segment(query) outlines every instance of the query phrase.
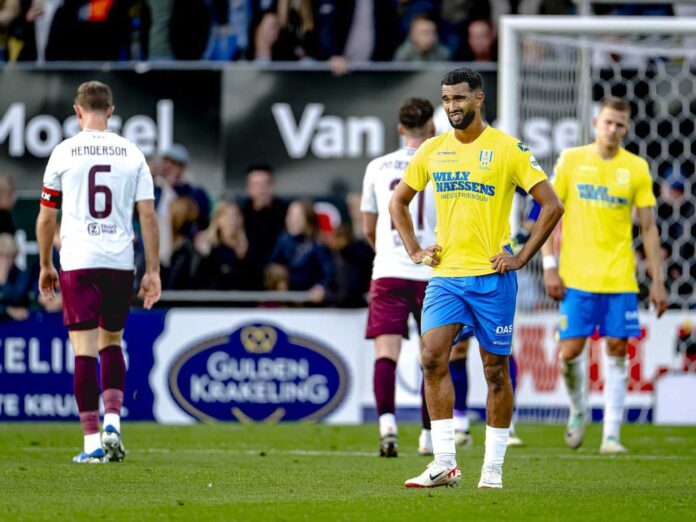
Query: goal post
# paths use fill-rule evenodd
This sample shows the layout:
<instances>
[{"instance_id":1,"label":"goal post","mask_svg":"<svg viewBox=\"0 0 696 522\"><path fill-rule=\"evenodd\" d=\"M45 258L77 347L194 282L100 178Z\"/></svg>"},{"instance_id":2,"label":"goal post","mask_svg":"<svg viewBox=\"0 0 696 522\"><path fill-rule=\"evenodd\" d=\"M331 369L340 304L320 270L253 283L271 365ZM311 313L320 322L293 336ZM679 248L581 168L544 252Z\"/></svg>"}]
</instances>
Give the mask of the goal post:
<instances>
[{"instance_id":1,"label":"goal post","mask_svg":"<svg viewBox=\"0 0 696 522\"><path fill-rule=\"evenodd\" d=\"M624 143L626 148L647 160L658 189L657 219L665 263L670 308L688 310L696 307L696 159L696 18L680 17L543 16L503 16L500 25L497 126L502 130L525 141L549 175L560 150L591 141L591 120L602 98L609 95L625 97L632 106L632 127ZM555 305L544 295L541 265L536 259L520 274L529 288L522 310L551 308ZM635 242L641 302L644 306L649 285L641 242L638 237Z\"/></svg>"}]
</instances>

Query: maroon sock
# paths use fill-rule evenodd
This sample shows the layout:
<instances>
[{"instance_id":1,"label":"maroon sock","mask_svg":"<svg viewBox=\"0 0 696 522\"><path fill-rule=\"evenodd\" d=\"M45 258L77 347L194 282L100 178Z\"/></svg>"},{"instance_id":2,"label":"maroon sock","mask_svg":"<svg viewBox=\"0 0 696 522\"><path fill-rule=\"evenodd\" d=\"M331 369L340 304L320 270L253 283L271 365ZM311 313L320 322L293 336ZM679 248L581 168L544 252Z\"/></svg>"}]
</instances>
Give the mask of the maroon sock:
<instances>
[{"instance_id":1,"label":"maroon sock","mask_svg":"<svg viewBox=\"0 0 696 522\"><path fill-rule=\"evenodd\" d=\"M373 383L378 415L382 415L388 413L395 413L395 394L396 372L396 362L388 358L380 358L375 361L374 368L374 379Z\"/></svg>"},{"instance_id":2,"label":"maroon sock","mask_svg":"<svg viewBox=\"0 0 696 522\"><path fill-rule=\"evenodd\" d=\"M422 425L423 429L427 430L431 430L431 421L428 410L425 395L424 385L424 381L422 381L421 386L421 415Z\"/></svg>"},{"instance_id":3,"label":"maroon sock","mask_svg":"<svg viewBox=\"0 0 696 522\"><path fill-rule=\"evenodd\" d=\"M74 391L84 435L90 435L99 432L99 389L97 373L97 362L96 358L88 356L76 356L75 361L74 378L73 382L74 386Z\"/></svg>"},{"instance_id":4,"label":"maroon sock","mask_svg":"<svg viewBox=\"0 0 696 522\"><path fill-rule=\"evenodd\" d=\"M120 346L112 345L100 350L101 379L102 391L105 413L114 413L120 415L122 404L123 406L123 393L125 382L125 376L126 370L124 357Z\"/></svg>"}]
</instances>

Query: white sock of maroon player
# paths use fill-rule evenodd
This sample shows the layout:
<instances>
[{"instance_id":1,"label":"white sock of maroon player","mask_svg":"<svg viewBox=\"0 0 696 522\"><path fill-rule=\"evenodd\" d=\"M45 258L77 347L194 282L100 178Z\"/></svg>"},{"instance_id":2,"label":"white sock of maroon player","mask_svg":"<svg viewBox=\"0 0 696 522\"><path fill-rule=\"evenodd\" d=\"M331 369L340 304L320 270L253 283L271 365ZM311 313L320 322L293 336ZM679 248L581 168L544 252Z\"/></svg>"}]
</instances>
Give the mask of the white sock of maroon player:
<instances>
[{"instance_id":1,"label":"white sock of maroon player","mask_svg":"<svg viewBox=\"0 0 696 522\"><path fill-rule=\"evenodd\" d=\"M112 345L100 350L101 374L102 394L105 412L104 421L104 426L113 426L120 434L120 417L124 396L125 375L126 371L125 362L122 351L120 346Z\"/></svg>"},{"instance_id":2,"label":"white sock of maroon player","mask_svg":"<svg viewBox=\"0 0 696 522\"><path fill-rule=\"evenodd\" d=\"M89 356L76 356L73 382L74 386L74 391L84 436L84 452L91 453L101 447L101 442L99 434L99 390L97 372L97 362L96 358Z\"/></svg>"}]
</instances>

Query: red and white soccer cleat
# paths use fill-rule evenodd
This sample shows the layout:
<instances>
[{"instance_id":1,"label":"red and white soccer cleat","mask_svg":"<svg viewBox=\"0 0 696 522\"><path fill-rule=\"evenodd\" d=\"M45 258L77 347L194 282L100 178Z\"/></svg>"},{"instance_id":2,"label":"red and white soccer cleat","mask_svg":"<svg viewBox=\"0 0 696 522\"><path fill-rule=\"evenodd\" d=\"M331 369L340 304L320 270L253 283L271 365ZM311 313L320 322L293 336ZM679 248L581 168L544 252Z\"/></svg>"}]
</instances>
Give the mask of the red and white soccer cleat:
<instances>
[{"instance_id":1,"label":"red and white soccer cleat","mask_svg":"<svg viewBox=\"0 0 696 522\"><path fill-rule=\"evenodd\" d=\"M408 488L432 488L445 486L449 487L453 487L461 480L461 473L460 469L456 464L453 466L444 466L436 461L432 461L427 467L425 471L420 475L406 481L404 485Z\"/></svg>"}]
</instances>

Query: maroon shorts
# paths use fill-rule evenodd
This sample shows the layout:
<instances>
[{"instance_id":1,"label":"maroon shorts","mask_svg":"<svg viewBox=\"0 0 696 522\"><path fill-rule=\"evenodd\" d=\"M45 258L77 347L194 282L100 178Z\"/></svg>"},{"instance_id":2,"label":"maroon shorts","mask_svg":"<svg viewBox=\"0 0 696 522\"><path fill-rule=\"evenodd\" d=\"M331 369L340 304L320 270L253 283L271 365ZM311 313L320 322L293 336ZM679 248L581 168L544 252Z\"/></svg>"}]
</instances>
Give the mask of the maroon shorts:
<instances>
[{"instance_id":1,"label":"maroon shorts","mask_svg":"<svg viewBox=\"0 0 696 522\"><path fill-rule=\"evenodd\" d=\"M82 269L60 272L60 285L63 302L64 323L69 329L84 330L100 327L108 331L116 331L123 330L130 307L134 277L134 271L96 268L94 269Z\"/></svg>"},{"instance_id":2,"label":"maroon shorts","mask_svg":"<svg viewBox=\"0 0 696 522\"><path fill-rule=\"evenodd\" d=\"M380 335L394 334L409 339L408 326L409 314L413 314L420 328L421 313L427 282L395 278L380 278L371 281L370 292L370 298L366 338L372 339Z\"/></svg>"}]
</instances>

